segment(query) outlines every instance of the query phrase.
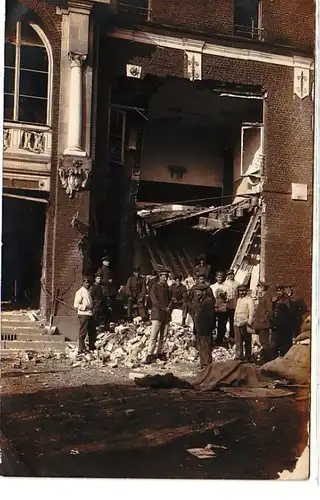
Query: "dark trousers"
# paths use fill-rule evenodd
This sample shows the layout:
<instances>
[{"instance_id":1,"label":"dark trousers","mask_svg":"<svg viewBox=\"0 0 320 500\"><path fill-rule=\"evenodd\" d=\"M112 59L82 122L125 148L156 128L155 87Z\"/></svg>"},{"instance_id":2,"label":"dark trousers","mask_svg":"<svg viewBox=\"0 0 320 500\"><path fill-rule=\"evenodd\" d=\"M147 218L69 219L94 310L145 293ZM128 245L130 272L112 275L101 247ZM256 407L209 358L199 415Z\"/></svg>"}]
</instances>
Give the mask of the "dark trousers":
<instances>
[{"instance_id":1,"label":"dark trousers","mask_svg":"<svg viewBox=\"0 0 320 500\"><path fill-rule=\"evenodd\" d=\"M271 331L271 352L272 360L279 356L283 357L289 350L293 344L292 331L288 333L286 329L278 329L276 328Z\"/></svg>"},{"instance_id":2,"label":"dark trousers","mask_svg":"<svg viewBox=\"0 0 320 500\"><path fill-rule=\"evenodd\" d=\"M228 312L216 312L217 332L217 336L216 341L217 345L221 345L223 342L226 332L226 326L228 319Z\"/></svg>"},{"instance_id":3,"label":"dark trousers","mask_svg":"<svg viewBox=\"0 0 320 500\"><path fill-rule=\"evenodd\" d=\"M201 368L204 368L212 363L212 349L213 345L212 336L212 331L205 332L204 329L198 326L198 330L196 324L194 328L194 333L196 338L197 348L199 352L200 362Z\"/></svg>"},{"instance_id":4,"label":"dark trousers","mask_svg":"<svg viewBox=\"0 0 320 500\"><path fill-rule=\"evenodd\" d=\"M252 352L252 338L251 334L247 330L247 326L246 325L242 326L234 326L235 335L236 355L236 359L243 359L250 360Z\"/></svg>"},{"instance_id":5,"label":"dark trousers","mask_svg":"<svg viewBox=\"0 0 320 500\"><path fill-rule=\"evenodd\" d=\"M142 319L145 320L148 318L147 312L142 300L137 299L139 298L129 296L127 300L127 316L128 318L132 318L133 314L133 306L137 306L138 312Z\"/></svg>"},{"instance_id":6,"label":"dark trousers","mask_svg":"<svg viewBox=\"0 0 320 500\"><path fill-rule=\"evenodd\" d=\"M103 299L102 303L101 312L103 323L107 330L112 319L113 307L113 303L112 298L108 296L104 296Z\"/></svg>"},{"instance_id":7,"label":"dark trousers","mask_svg":"<svg viewBox=\"0 0 320 500\"><path fill-rule=\"evenodd\" d=\"M259 339L262 349L261 354L261 358L267 361L268 360L270 359L270 341L269 336L270 338L269 329L267 328L265 329L257 330L257 334L259 335Z\"/></svg>"},{"instance_id":8,"label":"dark trousers","mask_svg":"<svg viewBox=\"0 0 320 500\"><path fill-rule=\"evenodd\" d=\"M234 339L234 320L235 310L233 309L227 309L228 318L229 324L229 334L230 338Z\"/></svg>"},{"instance_id":9,"label":"dark trousers","mask_svg":"<svg viewBox=\"0 0 320 500\"><path fill-rule=\"evenodd\" d=\"M85 341L87 334L89 341L89 349L92 350L95 348L96 334L95 325L93 316L78 315L80 325L79 332L79 350L80 352L85 350Z\"/></svg>"}]
</instances>

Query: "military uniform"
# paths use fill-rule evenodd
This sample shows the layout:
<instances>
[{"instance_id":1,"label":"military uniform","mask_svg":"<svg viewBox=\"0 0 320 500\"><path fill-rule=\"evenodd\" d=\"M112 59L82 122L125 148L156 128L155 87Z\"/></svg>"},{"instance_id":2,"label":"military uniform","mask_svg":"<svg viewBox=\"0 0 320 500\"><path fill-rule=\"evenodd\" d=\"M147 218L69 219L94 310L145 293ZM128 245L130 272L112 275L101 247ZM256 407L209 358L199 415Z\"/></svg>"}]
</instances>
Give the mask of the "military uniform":
<instances>
[{"instance_id":1,"label":"military uniform","mask_svg":"<svg viewBox=\"0 0 320 500\"><path fill-rule=\"evenodd\" d=\"M196 338L197 346L199 352L201 368L204 368L212 363L213 333L215 315L214 310L215 301L214 296L209 284L205 283L204 284L198 283L190 290L189 297L189 308L194 324L194 333Z\"/></svg>"},{"instance_id":2,"label":"military uniform","mask_svg":"<svg viewBox=\"0 0 320 500\"><path fill-rule=\"evenodd\" d=\"M137 306L139 314L144 321L148 318L145 305L146 295L146 281L143 277L139 275L138 276L132 275L128 280L126 285L127 303L127 315L129 319L132 318L133 306Z\"/></svg>"},{"instance_id":3,"label":"military uniform","mask_svg":"<svg viewBox=\"0 0 320 500\"><path fill-rule=\"evenodd\" d=\"M293 336L291 319L290 302L288 298L284 294L283 296L275 298L272 303L272 312L270 321L271 327L271 354L273 359L279 356L284 356L292 346L293 340ZM284 291L285 287L279 284L276 288L279 291Z\"/></svg>"}]
</instances>

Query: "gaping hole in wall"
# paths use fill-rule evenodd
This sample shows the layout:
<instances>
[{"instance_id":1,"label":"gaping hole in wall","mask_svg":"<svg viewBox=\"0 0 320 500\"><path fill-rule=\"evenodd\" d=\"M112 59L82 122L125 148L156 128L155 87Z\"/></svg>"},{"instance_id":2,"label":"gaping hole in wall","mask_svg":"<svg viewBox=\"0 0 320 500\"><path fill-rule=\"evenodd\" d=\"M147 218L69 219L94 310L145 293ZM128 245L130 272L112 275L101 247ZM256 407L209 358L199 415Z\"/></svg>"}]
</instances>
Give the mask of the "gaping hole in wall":
<instances>
[{"instance_id":1,"label":"gaping hole in wall","mask_svg":"<svg viewBox=\"0 0 320 500\"><path fill-rule=\"evenodd\" d=\"M100 242L96 244L92 261L97 266L103 251L111 253L123 281L130 272L133 264L140 266L144 273L148 273L159 264L185 276L191 274L198 254L205 253L213 270L230 267L235 257L245 231L253 214L248 208L252 195L259 191L263 162L263 90L217 82L197 82L171 77L164 78L148 75L141 79L122 76L114 77L108 65L108 76L101 86L100 96L104 104L99 100L97 150L98 178L92 210L92 218L95 234L100 235ZM122 63L120 52L118 62Z\"/></svg>"},{"instance_id":2,"label":"gaping hole in wall","mask_svg":"<svg viewBox=\"0 0 320 500\"><path fill-rule=\"evenodd\" d=\"M1 297L2 303L15 308L23 308L27 307L38 308L40 301L40 286L45 228L46 206L43 193L37 191L17 189L6 190L3 194L2 209L2 272Z\"/></svg>"}]
</instances>

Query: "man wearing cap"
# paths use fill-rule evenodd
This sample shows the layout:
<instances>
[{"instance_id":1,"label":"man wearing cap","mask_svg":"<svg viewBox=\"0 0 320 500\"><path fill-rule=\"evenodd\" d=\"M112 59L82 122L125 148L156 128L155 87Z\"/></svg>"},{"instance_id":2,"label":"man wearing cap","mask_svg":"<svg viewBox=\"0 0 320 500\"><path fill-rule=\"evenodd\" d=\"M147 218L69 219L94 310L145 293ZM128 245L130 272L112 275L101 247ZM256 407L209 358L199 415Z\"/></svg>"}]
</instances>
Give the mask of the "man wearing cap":
<instances>
[{"instance_id":1,"label":"man wearing cap","mask_svg":"<svg viewBox=\"0 0 320 500\"><path fill-rule=\"evenodd\" d=\"M258 301L254 316L252 328L253 328L259 336L259 340L262 347L261 354L261 360L267 362L270 358L270 318L272 314L272 302L268 294L268 290L269 286L263 281L258 281Z\"/></svg>"},{"instance_id":2,"label":"man wearing cap","mask_svg":"<svg viewBox=\"0 0 320 500\"><path fill-rule=\"evenodd\" d=\"M293 285L287 285L285 289L285 293L289 301L289 305L291 314L291 325L293 337L294 338L299 335L304 317L308 312L308 308L303 298L296 295Z\"/></svg>"},{"instance_id":3,"label":"man wearing cap","mask_svg":"<svg viewBox=\"0 0 320 500\"><path fill-rule=\"evenodd\" d=\"M174 309L178 309L182 310L182 326L186 325L185 324L188 310L188 306L187 302L188 296L187 288L182 284L182 276L177 274L174 278L174 283L169 287L170 291L171 300L170 305L170 310L171 314Z\"/></svg>"},{"instance_id":4,"label":"man wearing cap","mask_svg":"<svg viewBox=\"0 0 320 500\"><path fill-rule=\"evenodd\" d=\"M213 293L207 280L205 274L200 274L196 283L189 293L189 308L194 324L194 333L196 338L197 348L199 352L201 369L212 363L213 332L215 313L214 311L215 301Z\"/></svg>"},{"instance_id":5,"label":"man wearing cap","mask_svg":"<svg viewBox=\"0 0 320 500\"><path fill-rule=\"evenodd\" d=\"M276 285L276 297L273 298L272 303L271 328L271 355L273 359L279 356L284 356L292 346L293 338L291 323L291 319L290 304L288 298L285 293L285 285Z\"/></svg>"},{"instance_id":6,"label":"man wearing cap","mask_svg":"<svg viewBox=\"0 0 320 500\"><path fill-rule=\"evenodd\" d=\"M231 269L226 272L226 279L224 283L227 288L227 303L226 305L229 324L229 333L230 339L234 340L234 318L235 310L238 298L238 288L240 284L235 279L234 271Z\"/></svg>"},{"instance_id":7,"label":"man wearing cap","mask_svg":"<svg viewBox=\"0 0 320 500\"><path fill-rule=\"evenodd\" d=\"M215 314L217 325L217 331L216 346L222 346L226 332L226 326L228 318L227 308L228 290L224 282L224 274L221 270L216 273L216 281L211 287L215 300Z\"/></svg>"},{"instance_id":8,"label":"man wearing cap","mask_svg":"<svg viewBox=\"0 0 320 500\"><path fill-rule=\"evenodd\" d=\"M144 322L148 319L148 318L145 306L146 294L146 283L145 279L141 276L139 267L133 268L133 274L128 280L126 285L127 303L127 312L128 320L132 320L132 310L135 304L138 308L139 314Z\"/></svg>"},{"instance_id":9,"label":"man wearing cap","mask_svg":"<svg viewBox=\"0 0 320 500\"><path fill-rule=\"evenodd\" d=\"M170 291L167 282L169 272L166 270L159 270L159 279L153 286L150 291L150 297L152 306L151 311L151 317L152 327L149 342L148 351L148 355L145 363L150 364L157 358L163 360L167 359L163 350L164 342L170 319L170 304L171 300Z\"/></svg>"},{"instance_id":10,"label":"man wearing cap","mask_svg":"<svg viewBox=\"0 0 320 500\"><path fill-rule=\"evenodd\" d=\"M94 284L90 287L90 293L92 298L93 304L93 312L94 322L96 327L100 327L101 322L102 318L103 306L103 293L101 283L101 276L100 276L96 274L95 276L95 280Z\"/></svg>"},{"instance_id":11,"label":"man wearing cap","mask_svg":"<svg viewBox=\"0 0 320 500\"><path fill-rule=\"evenodd\" d=\"M112 272L110 268L110 260L108 256L104 256L102 259L102 266L98 270L96 274L101 277L101 283L103 295L103 313L105 325L106 329L107 328L111 319L113 302L114 289Z\"/></svg>"},{"instance_id":12,"label":"man wearing cap","mask_svg":"<svg viewBox=\"0 0 320 500\"><path fill-rule=\"evenodd\" d=\"M240 285L238 288L238 298L235 311L234 321L236 352L236 359L250 361L252 353L252 339L251 334L248 330L248 327L252 327L254 312L254 303L252 298L247 293L247 285Z\"/></svg>"},{"instance_id":13,"label":"man wearing cap","mask_svg":"<svg viewBox=\"0 0 320 500\"><path fill-rule=\"evenodd\" d=\"M83 277L82 284L81 288L76 292L74 302L74 307L77 311L78 316L80 325L79 334L79 341L78 354L81 354L85 352L85 339L88 334L89 342L89 350L94 350L96 337L95 326L93 318L93 303L91 295L89 291L91 279L88 277Z\"/></svg>"},{"instance_id":14,"label":"man wearing cap","mask_svg":"<svg viewBox=\"0 0 320 500\"><path fill-rule=\"evenodd\" d=\"M198 264L195 268L195 277L204 276L209 283L210 281L211 267L210 265L206 263L206 258L204 254L200 254L197 259L198 263Z\"/></svg>"}]
</instances>

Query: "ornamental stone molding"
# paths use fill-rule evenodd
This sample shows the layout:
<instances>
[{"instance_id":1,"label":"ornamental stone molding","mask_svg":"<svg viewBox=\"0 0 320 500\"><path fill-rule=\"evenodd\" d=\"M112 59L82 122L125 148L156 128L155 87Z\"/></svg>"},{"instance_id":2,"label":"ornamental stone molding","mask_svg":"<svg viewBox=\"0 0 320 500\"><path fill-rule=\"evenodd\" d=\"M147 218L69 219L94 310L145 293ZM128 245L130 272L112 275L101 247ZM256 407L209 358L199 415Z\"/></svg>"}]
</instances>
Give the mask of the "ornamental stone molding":
<instances>
[{"instance_id":1,"label":"ornamental stone molding","mask_svg":"<svg viewBox=\"0 0 320 500\"><path fill-rule=\"evenodd\" d=\"M60 165L58 169L59 176L62 186L71 200L77 192L87 189L91 172L92 164L91 159L87 158L81 158L81 159L73 157L63 156L60 160Z\"/></svg>"},{"instance_id":2,"label":"ornamental stone molding","mask_svg":"<svg viewBox=\"0 0 320 500\"><path fill-rule=\"evenodd\" d=\"M76 67L81 68L83 63L86 59L87 58L86 54L80 54L72 52L69 52L68 55L69 60L71 64L71 68Z\"/></svg>"}]
</instances>

